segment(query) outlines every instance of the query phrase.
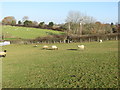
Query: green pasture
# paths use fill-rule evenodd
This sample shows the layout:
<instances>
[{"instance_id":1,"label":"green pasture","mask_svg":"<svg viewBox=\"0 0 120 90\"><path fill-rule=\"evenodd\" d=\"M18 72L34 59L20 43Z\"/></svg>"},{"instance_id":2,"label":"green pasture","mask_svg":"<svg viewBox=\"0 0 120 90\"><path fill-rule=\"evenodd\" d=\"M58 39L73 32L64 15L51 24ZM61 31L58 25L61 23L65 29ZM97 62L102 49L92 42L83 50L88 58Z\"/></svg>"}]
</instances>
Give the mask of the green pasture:
<instances>
[{"instance_id":1,"label":"green pasture","mask_svg":"<svg viewBox=\"0 0 120 90\"><path fill-rule=\"evenodd\" d=\"M25 27L11 26L2 26L2 31L4 35L6 40L11 40L12 38L12 40L17 38L28 39L33 39L39 37L41 37L49 35L58 35L65 34L63 32L50 30L46 29L42 29L34 28Z\"/></svg>"},{"instance_id":2,"label":"green pasture","mask_svg":"<svg viewBox=\"0 0 120 90\"><path fill-rule=\"evenodd\" d=\"M3 50L7 48L7 55L6 57L2 59L2 71L3 69L2 76L3 81L2 79L3 88L118 88L118 41L103 41L103 43L94 42L86 43L80 43L60 44L55 44L59 49L57 50L42 50L42 46L45 44L38 44L38 47L32 47L35 45L20 45L18 44L14 45L14 44L6 46L3 46ZM85 50L83 51L78 50L76 46L80 44L84 44L85 46ZM53 44L47 44L48 46L55 45Z\"/></svg>"}]
</instances>

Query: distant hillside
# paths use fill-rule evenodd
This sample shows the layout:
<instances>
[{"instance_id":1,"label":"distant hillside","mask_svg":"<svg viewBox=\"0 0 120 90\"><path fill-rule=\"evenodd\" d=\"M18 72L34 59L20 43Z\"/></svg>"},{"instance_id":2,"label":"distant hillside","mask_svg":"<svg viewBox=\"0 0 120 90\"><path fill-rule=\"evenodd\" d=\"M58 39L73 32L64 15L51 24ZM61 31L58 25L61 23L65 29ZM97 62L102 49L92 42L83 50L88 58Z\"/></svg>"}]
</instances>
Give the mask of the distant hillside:
<instances>
[{"instance_id":1,"label":"distant hillside","mask_svg":"<svg viewBox=\"0 0 120 90\"><path fill-rule=\"evenodd\" d=\"M6 25L8 26L2 26L2 32L4 36L5 39L8 40L20 38L23 39L34 39L38 37L43 37L49 35L60 35L64 34L64 32L56 31L45 29L32 28L26 27L11 26Z\"/></svg>"}]
</instances>

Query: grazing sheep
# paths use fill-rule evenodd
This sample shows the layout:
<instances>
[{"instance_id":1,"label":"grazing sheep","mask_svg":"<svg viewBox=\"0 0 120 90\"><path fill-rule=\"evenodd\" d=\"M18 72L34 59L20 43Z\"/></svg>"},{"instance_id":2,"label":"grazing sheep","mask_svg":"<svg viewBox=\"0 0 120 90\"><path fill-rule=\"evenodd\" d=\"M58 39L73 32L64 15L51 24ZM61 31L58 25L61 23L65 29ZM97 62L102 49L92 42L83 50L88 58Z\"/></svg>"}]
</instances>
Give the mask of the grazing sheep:
<instances>
[{"instance_id":1,"label":"grazing sheep","mask_svg":"<svg viewBox=\"0 0 120 90\"><path fill-rule=\"evenodd\" d=\"M78 45L78 47L80 50L84 50L85 46L83 45Z\"/></svg>"},{"instance_id":2,"label":"grazing sheep","mask_svg":"<svg viewBox=\"0 0 120 90\"><path fill-rule=\"evenodd\" d=\"M48 49L48 47L49 46L45 45L44 44L43 49Z\"/></svg>"},{"instance_id":3,"label":"grazing sheep","mask_svg":"<svg viewBox=\"0 0 120 90\"><path fill-rule=\"evenodd\" d=\"M0 42L0 46L9 45L10 45L10 41L3 41L5 42Z\"/></svg>"},{"instance_id":4,"label":"grazing sheep","mask_svg":"<svg viewBox=\"0 0 120 90\"><path fill-rule=\"evenodd\" d=\"M102 43L103 42L100 38L99 42Z\"/></svg>"},{"instance_id":5,"label":"grazing sheep","mask_svg":"<svg viewBox=\"0 0 120 90\"><path fill-rule=\"evenodd\" d=\"M54 45L52 45L52 49L54 50L58 50L58 47Z\"/></svg>"},{"instance_id":6,"label":"grazing sheep","mask_svg":"<svg viewBox=\"0 0 120 90\"><path fill-rule=\"evenodd\" d=\"M32 47L37 47L39 45L35 45Z\"/></svg>"},{"instance_id":7,"label":"grazing sheep","mask_svg":"<svg viewBox=\"0 0 120 90\"><path fill-rule=\"evenodd\" d=\"M4 52L0 52L0 57L6 57L6 54L7 50L4 50Z\"/></svg>"}]
</instances>

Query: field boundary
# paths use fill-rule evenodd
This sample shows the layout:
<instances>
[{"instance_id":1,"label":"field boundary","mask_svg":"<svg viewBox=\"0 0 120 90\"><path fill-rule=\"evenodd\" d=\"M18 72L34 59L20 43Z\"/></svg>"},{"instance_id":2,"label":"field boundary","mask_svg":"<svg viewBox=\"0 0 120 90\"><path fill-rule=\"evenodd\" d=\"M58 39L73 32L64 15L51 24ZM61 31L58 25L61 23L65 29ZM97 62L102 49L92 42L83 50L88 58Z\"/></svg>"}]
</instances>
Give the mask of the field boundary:
<instances>
[{"instance_id":1,"label":"field boundary","mask_svg":"<svg viewBox=\"0 0 120 90\"><path fill-rule=\"evenodd\" d=\"M114 40L118 40L119 38L120 33L113 33L115 34L111 34L99 35L87 35L77 36L73 36L59 35L54 35L43 37L39 37L35 39L23 39L11 40L10 39L11 43L16 44L25 44L40 43L70 43L75 42L73 43L80 42L91 42L98 41L98 43L101 38L103 41Z\"/></svg>"}]
</instances>

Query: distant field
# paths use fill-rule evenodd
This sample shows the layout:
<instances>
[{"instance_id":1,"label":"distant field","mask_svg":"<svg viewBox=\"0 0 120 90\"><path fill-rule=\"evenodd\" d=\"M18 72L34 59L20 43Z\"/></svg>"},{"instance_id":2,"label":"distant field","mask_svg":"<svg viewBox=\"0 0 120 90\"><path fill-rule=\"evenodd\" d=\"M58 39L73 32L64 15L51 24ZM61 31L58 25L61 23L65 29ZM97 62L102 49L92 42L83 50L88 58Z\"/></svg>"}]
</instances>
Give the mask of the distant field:
<instances>
[{"instance_id":1,"label":"distant field","mask_svg":"<svg viewBox=\"0 0 120 90\"><path fill-rule=\"evenodd\" d=\"M33 45L14 45L4 46L3 49L7 49L7 56L2 60L3 62L3 74L2 72L3 80L3 88L118 88L118 42L116 41L108 41L101 43L101 44L97 42L85 43L80 43L60 44L56 44L59 48L59 50L43 50L41 49L44 44L39 44L38 47L33 47ZM85 49L84 51L77 50L77 45L80 44L84 44L86 48ZM46 44L50 46L54 44Z\"/></svg>"},{"instance_id":2,"label":"distant field","mask_svg":"<svg viewBox=\"0 0 120 90\"><path fill-rule=\"evenodd\" d=\"M10 26L2 26L2 31L5 35L5 36L7 40L11 39L9 40L18 38L27 39L33 39L37 37L41 37L49 35L55 35L53 34L57 35L64 34L63 32L50 30L44 29L33 28L25 27Z\"/></svg>"}]
</instances>

